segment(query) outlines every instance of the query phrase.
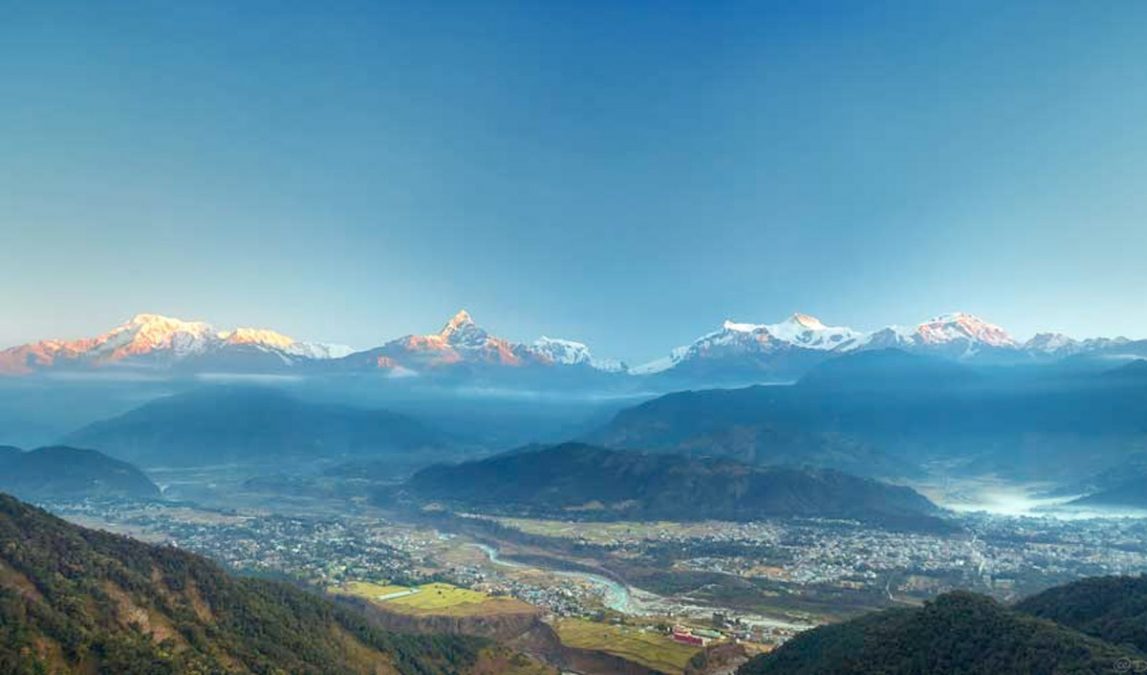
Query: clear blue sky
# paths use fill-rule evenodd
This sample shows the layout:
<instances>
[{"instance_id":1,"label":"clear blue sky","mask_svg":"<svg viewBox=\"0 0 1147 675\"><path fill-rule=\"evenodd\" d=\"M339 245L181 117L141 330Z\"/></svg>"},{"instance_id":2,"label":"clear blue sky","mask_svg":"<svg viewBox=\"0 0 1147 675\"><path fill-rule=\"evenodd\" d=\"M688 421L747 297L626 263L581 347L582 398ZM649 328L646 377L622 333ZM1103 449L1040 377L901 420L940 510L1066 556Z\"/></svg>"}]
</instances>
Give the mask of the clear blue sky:
<instances>
[{"instance_id":1,"label":"clear blue sky","mask_svg":"<svg viewBox=\"0 0 1147 675\"><path fill-rule=\"evenodd\" d=\"M599 353L640 362L732 318L748 321L778 320L796 309L858 328L912 322L955 308L976 312L1023 335L1045 328L1079 334L1147 334L1147 2L894 2L890 3L462 2L55 2L0 2L0 343L94 333L140 311L275 328L301 338L340 341L364 348L405 332L433 330L460 306L498 333L525 340L543 333L585 340Z\"/></svg>"}]
</instances>

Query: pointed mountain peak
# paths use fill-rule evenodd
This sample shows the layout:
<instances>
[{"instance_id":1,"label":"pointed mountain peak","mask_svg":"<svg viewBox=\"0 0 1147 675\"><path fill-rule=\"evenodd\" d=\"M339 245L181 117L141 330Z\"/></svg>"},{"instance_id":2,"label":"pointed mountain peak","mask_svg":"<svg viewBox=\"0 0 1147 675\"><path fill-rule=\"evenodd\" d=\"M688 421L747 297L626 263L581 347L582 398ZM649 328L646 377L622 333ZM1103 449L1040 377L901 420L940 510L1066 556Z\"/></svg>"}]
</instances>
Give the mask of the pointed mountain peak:
<instances>
[{"instance_id":1,"label":"pointed mountain peak","mask_svg":"<svg viewBox=\"0 0 1147 675\"><path fill-rule=\"evenodd\" d=\"M462 309L455 314L444 326L440 332L441 335L448 336L458 332L466 327L476 325L468 311Z\"/></svg>"}]
</instances>

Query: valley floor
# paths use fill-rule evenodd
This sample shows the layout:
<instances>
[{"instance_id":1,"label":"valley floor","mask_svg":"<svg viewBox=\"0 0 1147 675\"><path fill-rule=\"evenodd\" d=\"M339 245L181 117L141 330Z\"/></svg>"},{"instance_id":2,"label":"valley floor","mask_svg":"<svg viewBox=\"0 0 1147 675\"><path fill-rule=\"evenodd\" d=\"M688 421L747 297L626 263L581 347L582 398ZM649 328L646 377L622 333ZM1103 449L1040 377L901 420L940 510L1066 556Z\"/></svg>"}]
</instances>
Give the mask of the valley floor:
<instances>
[{"instance_id":1,"label":"valley floor","mask_svg":"<svg viewBox=\"0 0 1147 675\"><path fill-rule=\"evenodd\" d=\"M294 579L318 589L359 596L389 612L454 617L517 612L542 616L564 643L634 661L646 667L681 671L687 651L734 641L750 651L769 650L806 628L888 606L917 603L951 589L971 589L1008 600L1085 576L1147 573L1147 520L1122 518L1076 519L973 513L956 514L951 533L899 532L843 521L778 519L749 522L586 522L493 517L471 514L386 512L360 501L298 496L286 499L234 490L210 492L230 498L183 502L95 501L47 504L51 510L82 525L98 527L204 554L239 572ZM673 627L692 637L673 637Z\"/></svg>"}]
</instances>

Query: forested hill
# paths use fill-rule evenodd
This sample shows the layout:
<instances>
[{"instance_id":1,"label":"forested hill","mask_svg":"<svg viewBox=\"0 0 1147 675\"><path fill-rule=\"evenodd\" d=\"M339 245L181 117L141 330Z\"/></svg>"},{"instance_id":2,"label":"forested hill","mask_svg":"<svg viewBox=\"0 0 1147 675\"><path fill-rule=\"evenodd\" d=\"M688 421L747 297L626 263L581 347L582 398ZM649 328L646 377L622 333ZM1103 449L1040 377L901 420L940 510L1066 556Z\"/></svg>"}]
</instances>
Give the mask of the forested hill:
<instances>
[{"instance_id":1,"label":"forested hill","mask_svg":"<svg viewBox=\"0 0 1147 675\"><path fill-rule=\"evenodd\" d=\"M52 446L24 452L14 448L0 448L0 490L28 499L104 497L122 497L151 499L160 498L160 490L145 474L133 465L113 459L97 451L63 446Z\"/></svg>"},{"instance_id":2,"label":"forested hill","mask_svg":"<svg viewBox=\"0 0 1147 675\"><path fill-rule=\"evenodd\" d=\"M112 534L80 528L8 496L0 494L0 672L14 674L52 672L110 673L447 673L466 672L486 645L482 640L457 637L413 637L380 633L354 612L284 583L231 577L210 561L172 548L155 547Z\"/></svg>"},{"instance_id":3,"label":"forested hill","mask_svg":"<svg viewBox=\"0 0 1147 675\"><path fill-rule=\"evenodd\" d=\"M1026 599L1017 605L1017 609L1033 615L1048 619L1114 644L1133 647L1147 654L1147 577L1103 577L1088 579L1051 589Z\"/></svg>"},{"instance_id":4,"label":"forested hill","mask_svg":"<svg viewBox=\"0 0 1147 675\"><path fill-rule=\"evenodd\" d=\"M479 510L597 519L744 520L774 516L829 517L939 527L938 509L916 491L835 471L794 467L755 467L724 459L695 459L678 456L613 450L576 443L555 446L534 448L452 466L433 466L418 472L404 487L420 501L436 501Z\"/></svg>"},{"instance_id":5,"label":"forested hill","mask_svg":"<svg viewBox=\"0 0 1147 675\"><path fill-rule=\"evenodd\" d=\"M921 608L887 610L803 633L772 653L754 658L737 672L741 675L785 675L862 674L903 675L933 673L972 675L1050 675L1058 673L1093 674L1121 672L1144 657L1132 647L1113 644L1085 634L1070 627L998 604L990 598L967 592L955 592L938 597ZM1069 617L1079 605L1060 606Z\"/></svg>"}]
</instances>

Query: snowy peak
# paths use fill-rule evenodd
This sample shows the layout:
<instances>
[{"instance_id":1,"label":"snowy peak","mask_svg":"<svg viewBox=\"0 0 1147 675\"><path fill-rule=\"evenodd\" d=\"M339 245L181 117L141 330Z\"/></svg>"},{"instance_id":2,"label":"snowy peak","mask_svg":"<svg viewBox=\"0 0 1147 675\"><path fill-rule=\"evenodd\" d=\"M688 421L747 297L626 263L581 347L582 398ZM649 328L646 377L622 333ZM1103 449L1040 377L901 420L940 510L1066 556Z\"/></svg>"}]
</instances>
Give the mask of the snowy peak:
<instances>
[{"instance_id":1,"label":"snowy peak","mask_svg":"<svg viewBox=\"0 0 1147 675\"><path fill-rule=\"evenodd\" d=\"M646 375L667 371L685 363L718 362L730 363L740 359L759 367L763 362L776 363L788 353L806 352L810 353L844 351L857 347L864 335L847 327L828 326L809 314L795 313L786 320L773 324L746 323L729 320L724 321L720 330L701 337L689 345L676 348L666 357L633 368L628 372Z\"/></svg>"},{"instance_id":2,"label":"snowy peak","mask_svg":"<svg viewBox=\"0 0 1147 675\"><path fill-rule=\"evenodd\" d=\"M126 323L95 339L98 344L97 350L102 357L113 361L134 355L139 355L161 350L169 350L178 354L187 354L203 349L213 336L213 330L210 325L200 321L187 321L155 314L139 314Z\"/></svg>"},{"instance_id":3,"label":"snowy peak","mask_svg":"<svg viewBox=\"0 0 1147 675\"><path fill-rule=\"evenodd\" d=\"M699 345L719 337L723 334L738 333L752 335L752 340L744 344L751 345L763 345L767 343L774 343L778 346L788 345L811 349L824 350L846 349L863 335L847 327L839 327L827 326L817 318L806 314L796 313L780 323L770 324L760 324L746 323L727 320L722 324L722 331L702 338L693 344Z\"/></svg>"},{"instance_id":4,"label":"snowy peak","mask_svg":"<svg viewBox=\"0 0 1147 675\"><path fill-rule=\"evenodd\" d=\"M492 335L478 325L466 310L461 310L448 321L438 333L426 335L409 335L387 343L369 353L368 362L381 369L390 370L401 368L410 374L459 365L506 366L586 366L599 370L614 372L625 370L624 363L595 359L586 345L574 341L543 337L531 344L520 343Z\"/></svg>"},{"instance_id":5,"label":"snowy peak","mask_svg":"<svg viewBox=\"0 0 1147 675\"><path fill-rule=\"evenodd\" d=\"M210 324L200 321L188 321L158 314L146 313L136 315L126 322L98 336L71 340L49 340L13 347L0 352L0 374L24 374L56 367L89 369L121 365L172 366L194 357L208 358L243 349L269 353L279 356L277 363L291 364L296 356L309 359L328 358L335 354L349 353L349 349L334 346L300 343L280 333L264 329L242 328L226 331L216 331Z\"/></svg>"},{"instance_id":6,"label":"snowy peak","mask_svg":"<svg viewBox=\"0 0 1147 675\"><path fill-rule=\"evenodd\" d=\"M965 312L954 312L936 317L917 326L916 333L921 342L928 345L948 344L957 341L966 341L997 348L1015 348L1019 346L1018 342L1003 329L976 316Z\"/></svg>"},{"instance_id":7,"label":"snowy peak","mask_svg":"<svg viewBox=\"0 0 1147 675\"><path fill-rule=\"evenodd\" d=\"M818 319L807 314L795 313L783 323L796 326L809 330L823 330L827 327Z\"/></svg>"},{"instance_id":8,"label":"snowy peak","mask_svg":"<svg viewBox=\"0 0 1147 675\"><path fill-rule=\"evenodd\" d=\"M443 327L439 333L442 336L448 338L453 335L471 330L477 327L470 314L464 308L455 314Z\"/></svg>"},{"instance_id":9,"label":"snowy peak","mask_svg":"<svg viewBox=\"0 0 1147 675\"><path fill-rule=\"evenodd\" d=\"M593 360L589 349L584 343L567 340L551 338L544 336L534 342L531 346L532 351L554 364L569 365L588 364Z\"/></svg>"},{"instance_id":10,"label":"snowy peak","mask_svg":"<svg viewBox=\"0 0 1147 675\"><path fill-rule=\"evenodd\" d=\"M1003 329L969 313L956 312L941 315L910 328L891 326L867 333L840 326L830 326L810 314L796 313L779 323L765 324L725 321L719 331L703 336L689 345L675 349L668 356L632 369L633 374L651 374L669 370L684 364L721 361L730 369L739 361L746 368L780 373L793 362L807 363L828 358L834 354L853 351L894 348L912 351L924 351L960 358L970 358L982 353L1021 349L1021 345Z\"/></svg>"},{"instance_id":11,"label":"snowy peak","mask_svg":"<svg viewBox=\"0 0 1147 675\"><path fill-rule=\"evenodd\" d=\"M1037 334L1023 344L1023 348L1027 351L1051 355L1068 354L1074 353L1081 348L1081 342L1061 333L1046 332Z\"/></svg>"},{"instance_id":12,"label":"snowy peak","mask_svg":"<svg viewBox=\"0 0 1147 675\"><path fill-rule=\"evenodd\" d=\"M626 365L620 361L609 359L596 359L591 353L589 348L586 344L570 340L551 338L543 336L530 345L530 350L544 360L554 365L577 366L587 366L605 372L623 372L627 370Z\"/></svg>"},{"instance_id":13,"label":"snowy peak","mask_svg":"<svg viewBox=\"0 0 1147 675\"><path fill-rule=\"evenodd\" d=\"M288 350L298 343L294 339L280 333L271 330L248 328L239 328L232 331L219 333L219 337L224 341L230 344L241 345L260 345L284 350Z\"/></svg>"},{"instance_id":14,"label":"snowy peak","mask_svg":"<svg viewBox=\"0 0 1147 675\"><path fill-rule=\"evenodd\" d=\"M817 318L806 314L797 313L780 323L766 326L769 332L779 340L795 346L820 350L842 350L847 349L863 336L862 334L847 327L837 327L827 326Z\"/></svg>"}]
</instances>

